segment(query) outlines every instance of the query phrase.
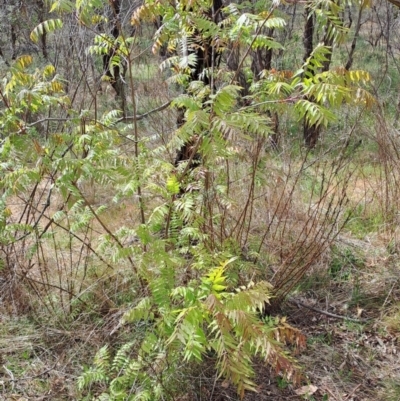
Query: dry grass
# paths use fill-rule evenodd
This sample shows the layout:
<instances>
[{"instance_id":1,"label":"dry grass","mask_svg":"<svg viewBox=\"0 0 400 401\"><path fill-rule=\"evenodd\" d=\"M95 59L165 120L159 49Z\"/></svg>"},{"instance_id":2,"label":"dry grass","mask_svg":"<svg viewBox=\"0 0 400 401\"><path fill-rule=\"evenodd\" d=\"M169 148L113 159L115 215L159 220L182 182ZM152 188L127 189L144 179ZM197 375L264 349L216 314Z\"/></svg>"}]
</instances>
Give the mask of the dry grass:
<instances>
[{"instance_id":1,"label":"dry grass","mask_svg":"<svg viewBox=\"0 0 400 401\"><path fill-rule=\"evenodd\" d=\"M343 316L349 315L355 317L359 313L361 317L368 320L358 324L346 321L333 319L324 315L303 309L289 311L288 314L297 326L301 326L308 339L309 345L308 350L298 358L305 368L309 380L320 389L320 395L329 394L329 399L340 400L361 400L387 399L382 394L384 381L389 378L400 380L398 356L399 348L396 336L388 330L383 306L388 293L392 290L390 302L399 303L400 287L390 287L389 283L376 283L366 288L363 284L356 304L351 304L351 295L355 289L353 279L335 286L332 285L324 291L314 291L313 296L313 306L317 305L320 310L327 310ZM376 279L381 276L375 265L366 269L359 279L361 283L367 283L372 277ZM326 298L328 292L330 299Z\"/></svg>"},{"instance_id":2,"label":"dry grass","mask_svg":"<svg viewBox=\"0 0 400 401\"><path fill-rule=\"evenodd\" d=\"M74 324L67 330L57 329L45 326L41 327L26 319L17 319L2 320L0 350L1 354L2 378L0 382L0 399L5 400L20 400L24 399L37 401L42 400L75 400L79 398L76 388L76 375L93 355L92 350L97 349L105 340L104 336L106 324L85 326L81 324ZM23 335L24 331L28 333Z\"/></svg>"}]
</instances>

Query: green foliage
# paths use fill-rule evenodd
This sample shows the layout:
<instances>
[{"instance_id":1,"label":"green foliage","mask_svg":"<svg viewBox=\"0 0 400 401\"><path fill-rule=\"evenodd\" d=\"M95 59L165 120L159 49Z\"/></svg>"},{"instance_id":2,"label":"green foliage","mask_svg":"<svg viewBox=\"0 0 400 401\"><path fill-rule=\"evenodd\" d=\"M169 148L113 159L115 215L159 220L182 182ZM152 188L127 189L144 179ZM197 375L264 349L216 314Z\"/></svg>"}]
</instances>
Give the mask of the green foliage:
<instances>
[{"instance_id":1,"label":"green foliage","mask_svg":"<svg viewBox=\"0 0 400 401\"><path fill-rule=\"evenodd\" d=\"M367 209L364 204L359 204L350 210L347 210L346 213L348 216L348 220L347 229L354 235L358 238L361 239L365 238L365 236L376 230L384 224L384 220L385 218L383 209L375 210Z\"/></svg>"},{"instance_id":2,"label":"green foliage","mask_svg":"<svg viewBox=\"0 0 400 401\"><path fill-rule=\"evenodd\" d=\"M369 73L359 70L347 71L342 68L320 72L322 66L331 50L323 45L318 45L300 69L295 72L286 72L266 71L261 75L261 79L253 84L252 89L256 101L254 105L263 110L283 111L294 106L294 110L299 119L306 118L310 125L321 125L326 127L330 123L335 122L338 114L334 112L344 104L351 104L362 107L371 108L375 101L372 95L360 85L367 85L370 80Z\"/></svg>"},{"instance_id":3,"label":"green foliage","mask_svg":"<svg viewBox=\"0 0 400 401\"><path fill-rule=\"evenodd\" d=\"M317 21L319 27L326 29L326 37L329 39L333 39L335 43L342 43L346 37L349 30L345 25L341 16L341 12L343 14L345 5L331 0L318 0L310 3L311 8L315 13Z\"/></svg>"},{"instance_id":4,"label":"green foliage","mask_svg":"<svg viewBox=\"0 0 400 401\"><path fill-rule=\"evenodd\" d=\"M332 259L329 265L329 273L332 278L336 280L349 280L351 276L351 271L355 268L359 268L363 267L364 263L363 259L358 255L350 248L341 249L335 246L332 253Z\"/></svg>"},{"instance_id":5,"label":"green foliage","mask_svg":"<svg viewBox=\"0 0 400 401\"><path fill-rule=\"evenodd\" d=\"M54 31L57 29L61 29L63 25L63 23L61 19L51 19L43 22L36 26L34 30L31 32L30 37L33 42L38 42L40 36Z\"/></svg>"},{"instance_id":6,"label":"green foliage","mask_svg":"<svg viewBox=\"0 0 400 401\"><path fill-rule=\"evenodd\" d=\"M400 398L400 384L394 379L385 379L384 384L384 389L382 392L382 397L387 400L390 401L394 401Z\"/></svg>"},{"instance_id":7,"label":"green foliage","mask_svg":"<svg viewBox=\"0 0 400 401\"><path fill-rule=\"evenodd\" d=\"M62 13L67 13L74 12L76 7L75 2L74 2L67 0L54 0L50 9L50 13L57 11L57 12Z\"/></svg>"},{"instance_id":8,"label":"green foliage","mask_svg":"<svg viewBox=\"0 0 400 401\"><path fill-rule=\"evenodd\" d=\"M93 367L85 371L78 381L81 389L105 382L109 388L100 396L112 400L127 399L129 393L133 399L141 399L145 396L152 400L170 399L175 392L179 392L178 383L165 382L164 378L177 376L176 369L184 370L192 363L201 362L205 355L215 355L217 367L220 375L235 384L241 397L246 390L256 391L256 387L252 380L254 373L251 360L256 356L263 358L276 369L284 368L283 373L289 378L298 374L297 368L293 361L287 356L277 340L294 342L299 341L299 346L303 340L300 334L283 322L265 323L260 320L259 315L271 298L271 286L265 282L251 283L247 286L231 291L226 283L230 265L235 260L231 259L223 262L217 267L206 270L202 277L190 280L187 285L176 286L172 266L157 269L158 273L153 269L150 285L151 296L142 299L137 305L124 314L121 322L132 327L133 332L141 331L140 340L136 334L133 341L122 346L111 359L107 347L100 348L93 363Z\"/></svg>"}]
</instances>

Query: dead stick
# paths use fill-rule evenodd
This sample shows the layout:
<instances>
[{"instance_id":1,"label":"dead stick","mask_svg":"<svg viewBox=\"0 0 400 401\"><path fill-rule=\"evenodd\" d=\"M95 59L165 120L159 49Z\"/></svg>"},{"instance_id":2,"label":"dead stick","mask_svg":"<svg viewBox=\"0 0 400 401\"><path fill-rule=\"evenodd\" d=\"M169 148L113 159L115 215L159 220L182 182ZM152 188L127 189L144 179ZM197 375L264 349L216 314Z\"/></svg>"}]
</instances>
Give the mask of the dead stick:
<instances>
[{"instance_id":1,"label":"dead stick","mask_svg":"<svg viewBox=\"0 0 400 401\"><path fill-rule=\"evenodd\" d=\"M359 384L353 389L351 393L348 394L345 398L346 400L351 398L362 384L361 383Z\"/></svg>"},{"instance_id":2,"label":"dead stick","mask_svg":"<svg viewBox=\"0 0 400 401\"><path fill-rule=\"evenodd\" d=\"M367 319L356 319L349 317L341 315L338 315L327 311L321 310L303 303L297 300L291 299L290 298L289 302L298 306L299 307L301 306L321 314L338 319L346 320L358 323L364 323L368 321Z\"/></svg>"}]
</instances>

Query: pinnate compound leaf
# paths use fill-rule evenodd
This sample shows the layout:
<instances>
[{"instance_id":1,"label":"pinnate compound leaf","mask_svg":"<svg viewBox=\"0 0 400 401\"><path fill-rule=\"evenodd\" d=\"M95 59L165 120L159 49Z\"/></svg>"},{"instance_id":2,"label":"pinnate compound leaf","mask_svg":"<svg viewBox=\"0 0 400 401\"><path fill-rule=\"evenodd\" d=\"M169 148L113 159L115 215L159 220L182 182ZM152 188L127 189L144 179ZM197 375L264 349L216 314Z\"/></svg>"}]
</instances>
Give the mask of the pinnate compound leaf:
<instances>
[{"instance_id":1,"label":"pinnate compound leaf","mask_svg":"<svg viewBox=\"0 0 400 401\"><path fill-rule=\"evenodd\" d=\"M57 29L61 29L63 25L63 23L61 19L51 19L43 22L36 26L32 32L31 31L30 37L33 42L37 43L39 39L39 37L46 33L49 33L54 31Z\"/></svg>"}]
</instances>

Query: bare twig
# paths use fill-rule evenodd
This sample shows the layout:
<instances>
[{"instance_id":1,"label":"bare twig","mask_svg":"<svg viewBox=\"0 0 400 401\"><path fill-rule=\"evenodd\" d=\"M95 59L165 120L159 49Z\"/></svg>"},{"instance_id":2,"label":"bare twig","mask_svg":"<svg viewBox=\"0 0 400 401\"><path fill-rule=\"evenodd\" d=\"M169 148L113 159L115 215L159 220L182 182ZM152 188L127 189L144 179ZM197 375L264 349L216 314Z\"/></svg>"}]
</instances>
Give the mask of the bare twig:
<instances>
[{"instance_id":1,"label":"bare twig","mask_svg":"<svg viewBox=\"0 0 400 401\"><path fill-rule=\"evenodd\" d=\"M168 107L171 103L171 101L168 101L162 105L146 113L142 114L143 115L131 116L122 117L116 122L127 121L139 121L143 119L156 112L162 111Z\"/></svg>"},{"instance_id":2,"label":"bare twig","mask_svg":"<svg viewBox=\"0 0 400 401\"><path fill-rule=\"evenodd\" d=\"M33 376L18 378L17 379L13 376L11 371L9 370L3 365L3 368L9 373L11 377L9 379L5 379L6 381L13 382L25 381L35 379L48 373L54 369L57 364L57 361L53 366L40 373Z\"/></svg>"},{"instance_id":3,"label":"bare twig","mask_svg":"<svg viewBox=\"0 0 400 401\"><path fill-rule=\"evenodd\" d=\"M318 313L334 318L359 323L365 323L369 321L369 319L356 319L349 317L332 313L327 311L321 310L312 306L306 304L301 302L301 301L294 299L289 299L288 302L297 306L300 308L300 306L311 310Z\"/></svg>"},{"instance_id":4,"label":"bare twig","mask_svg":"<svg viewBox=\"0 0 400 401\"><path fill-rule=\"evenodd\" d=\"M345 398L345 400L349 400L352 399L353 395L355 394L359 387L361 387L362 384L361 383L359 384L353 389L351 393L348 394Z\"/></svg>"},{"instance_id":5,"label":"bare twig","mask_svg":"<svg viewBox=\"0 0 400 401\"><path fill-rule=\"evenodd\" d=\"M147 117L152 114L157 112L162 111L168 107L171 103L171 101L168 101L162 105L150 111L140 115L135 116L131 116L121 117L120 119L116 120L116 124L117 123L125 121L139 121ZM45 122L54 121L66 122L75 120L75 118L61 117L47 117L26 125L28 127L32 127Z\"/></svg>"}]
</instances>

